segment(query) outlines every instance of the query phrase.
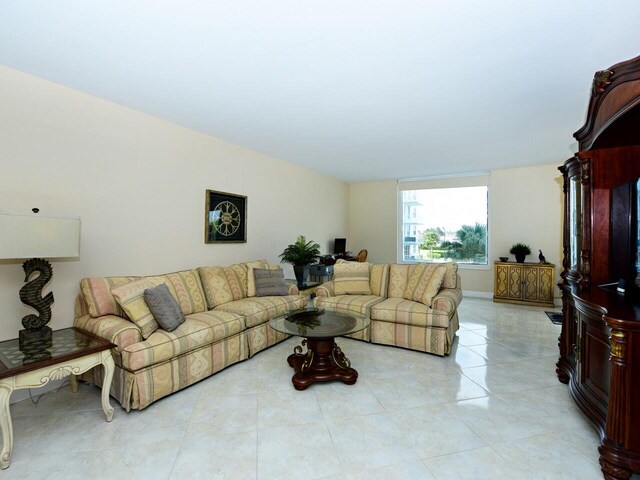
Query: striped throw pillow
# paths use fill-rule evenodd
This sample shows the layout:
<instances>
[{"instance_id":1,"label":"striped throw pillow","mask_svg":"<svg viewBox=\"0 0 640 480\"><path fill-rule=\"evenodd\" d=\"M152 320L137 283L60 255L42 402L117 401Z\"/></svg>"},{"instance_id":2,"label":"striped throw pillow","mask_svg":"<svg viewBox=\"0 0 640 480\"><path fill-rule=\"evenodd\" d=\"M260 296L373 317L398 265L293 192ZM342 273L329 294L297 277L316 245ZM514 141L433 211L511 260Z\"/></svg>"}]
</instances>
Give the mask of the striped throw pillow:
<instances>
[{"instance_id":1,"label":"striped throw pillow","mask_svg":"<svg viewBox=\"0 0 640 480\"><path fill-rule=\"evenodd\" d=\"M175 291L167 277L163 276L156 276L152 277L146 277L114 288L110 291L119 304L131 320L134 323L140 328L142 337L146 340L159 326L145 301L144 294L145 289L152 288L161 284L165 283L174 297L176 296Z\"/></svg>"},{"instance_id":2,"label":"striped throw pillow","mask_svg":"<svg viewBox=\"0 0 640 480\"><path fill-rule=\"evenodd\" d=\"M404 294L405 299L419 302L430 307L434 296L440 291L447 269L445 266L436 264L417 264L407 284Z\"/></svg>"},{"instance_id":3,"label":"striped throw pillow","mask_svg":"<svg viewBox=\"0 0 640 480\"><path fill-rule=\"evenodd\" d=\"M128 283L139 278L132 276L123 276L119 277L103 277L83 278L80 283L80 288L86 302L89 313L94 318L106 315L116 315L126 319L126 314L121 308L111 293L112 288Z\"/></svg>"}]
</instances>

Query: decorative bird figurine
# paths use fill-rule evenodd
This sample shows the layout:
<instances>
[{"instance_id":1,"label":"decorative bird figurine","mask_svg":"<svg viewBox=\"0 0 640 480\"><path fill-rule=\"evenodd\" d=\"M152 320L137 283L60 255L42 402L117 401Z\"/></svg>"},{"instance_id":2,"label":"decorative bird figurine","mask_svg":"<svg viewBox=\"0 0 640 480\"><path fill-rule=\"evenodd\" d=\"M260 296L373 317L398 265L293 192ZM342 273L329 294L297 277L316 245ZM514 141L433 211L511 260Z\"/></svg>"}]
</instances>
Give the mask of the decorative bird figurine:
<instances>
[{"instance_id":1,"label":"decorative bird figurine","mask_svg":"<svg viewBox=\"0 0 640 480\"><path fill-rule=\"evenodd\" d=\"M546 259L542 252L541 248L539 251L539 256L538 256L540 263L547 264Z\"/></svg>"}]
</instances>

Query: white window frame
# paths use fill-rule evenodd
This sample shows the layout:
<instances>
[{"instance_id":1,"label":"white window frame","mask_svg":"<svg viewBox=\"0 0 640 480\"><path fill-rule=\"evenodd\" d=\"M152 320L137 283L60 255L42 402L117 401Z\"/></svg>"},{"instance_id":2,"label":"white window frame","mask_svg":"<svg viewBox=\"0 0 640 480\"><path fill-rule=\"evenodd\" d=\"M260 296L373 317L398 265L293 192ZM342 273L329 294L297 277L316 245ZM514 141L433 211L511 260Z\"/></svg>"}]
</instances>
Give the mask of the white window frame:
<instances>
[{"instance_id":1,"label":"white window frame","mask_svg":"<svg viewBox=\"0 0 640 480\"><path fill-rule=\"evenodd\" d=\"M402 196L403 191L410 190L435 189L456 188L479 186L487 186L487 264L477 264L459 263L459 268L473 270L490 270L491 246L491 232L490 228L491 220L491 194L490 177L489 173L480 172L475 174L456 175L399 180L398 182L397 201L398 223L396 230L397 236L397 263L401 264L424 263L437 263L426 261L417 261L404 260L403 250L404 238L404 208Z\"/></svg>"}]
</instances>

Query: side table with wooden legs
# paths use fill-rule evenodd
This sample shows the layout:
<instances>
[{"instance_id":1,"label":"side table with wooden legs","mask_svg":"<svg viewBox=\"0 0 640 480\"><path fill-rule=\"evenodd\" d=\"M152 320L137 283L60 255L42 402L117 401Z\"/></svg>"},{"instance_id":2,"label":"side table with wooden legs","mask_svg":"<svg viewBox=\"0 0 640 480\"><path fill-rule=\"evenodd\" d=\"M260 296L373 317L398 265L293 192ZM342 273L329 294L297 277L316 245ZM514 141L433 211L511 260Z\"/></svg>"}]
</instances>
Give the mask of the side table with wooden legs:
<instances>
[{"instance_id":1,"label":"side table with wooden legs","mask_svg":"<svg viewBox=\"0 0 640 480\"><path fill-rule=\"evenodd\" d=\"M77 376L101 364L104 369L104 377L101 396L102 407L108 422L112 421L114 410L109 401L109 393L115 367L110 349L116 346L110 342L76 328L53 331L52 338L48 341L37 341L20 347L18 339L0 342L0 428L2 432L2 449L0 453L0 470L10 467L13 449L13 432L9 402L12 391L20 389L42 387L51 381L60 380L70 375L71 388L73 392L77 392Z\"/></svg>"}]
</instances>

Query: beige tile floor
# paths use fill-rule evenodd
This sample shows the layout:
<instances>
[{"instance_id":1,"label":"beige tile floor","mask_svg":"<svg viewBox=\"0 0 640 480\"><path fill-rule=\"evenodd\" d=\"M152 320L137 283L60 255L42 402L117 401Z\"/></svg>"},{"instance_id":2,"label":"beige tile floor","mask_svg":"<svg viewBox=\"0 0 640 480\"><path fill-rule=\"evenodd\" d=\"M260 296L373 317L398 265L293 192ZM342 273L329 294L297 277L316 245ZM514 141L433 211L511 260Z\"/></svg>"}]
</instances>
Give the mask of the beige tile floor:
<instances>
[{"instance_id":1,"label":"beige tile floor","mask_svg":"<svg viewBox=\"0 0 640 480\"><path fill-rule=\"evenodd\" d=\"M335 383L315 385L303 392L294 391L290 379L292 373L285 360L299 340L291 339L143 410L128 413L117 407L112 423L105 423L97 388L83 385L76 395L66 387L43 396L36 407L28 400L12 405L15 435L14 459L10 469L0 472L0 479L72 479L76 478L177 479L453 479L602 479L597 462L597 435L571 401L566 386L556 381L555 366L560 327L552 324L541 309L493 303L487 300L465 298L460 309L461 327L452 354L446 358L346 339L339 341L361 376L353 387Z\"/></svg>"}]
</instances>

